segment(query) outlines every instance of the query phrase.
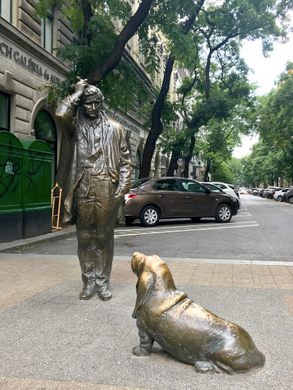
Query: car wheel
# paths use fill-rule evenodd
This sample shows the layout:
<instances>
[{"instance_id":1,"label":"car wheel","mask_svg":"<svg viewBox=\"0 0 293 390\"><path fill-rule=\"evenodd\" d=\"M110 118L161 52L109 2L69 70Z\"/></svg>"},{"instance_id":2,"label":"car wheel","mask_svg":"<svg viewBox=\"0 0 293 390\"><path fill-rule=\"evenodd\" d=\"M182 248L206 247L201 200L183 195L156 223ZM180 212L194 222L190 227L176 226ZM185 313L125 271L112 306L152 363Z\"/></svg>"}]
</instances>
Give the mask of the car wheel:
<instances>
[{"instance_id":1,"label":"car wheel","mask_svg":"<svg viewBox=\"0 0 293 390\"><path fill-rule=\"evenodd\" d=\"M215 217L217 221L223 223L227 223L231 220L232 216L232 212L231 207L227 204L221 204L217 209Z\"/></svg>"},{"instance_id":2,"label":"car wheel","mask_svg":"<svg viewBox=\"0 0 293 390\"><path fill-rule=\"evenodd\" d=\"M159 213L158 209L154 206L147 206L143 208L140 214L140 221L143 226L148 226L146 227L154 226L158 223L159 219Z\"/></svg>"},{"instance_id":3,"label":"car wheel","mask_svg":"<svg viewBox=\"0 0 293 390\"><path fill-rule=\"evenodd\" d=\"M288 202L291 204L293 204L293 196L291 196L288 198Z\"/></svg>"},{"instance_id":4,"label":"car wheel","mask_svg":"<svg viewBox=\"0 0 293 390\"><path fill-rule=\"evenodd\" d=\"M281 202L282 200L282 195L280 195L277 197L277 201Z\"/></svg>"},{"instance_id":5,"label":"car wheel","mask_svg":"<svg viewBox=\"0 0 293 390\"><path fill-rule=\"evenodd\" d=\"M201 219L201 217L193 217L192 216L191 221L195 223L195 222L199 222Z\"/></svg>"},{"instance_id":6,"label":"car wheel","mask_svg":"<svg viewBox=\"0 0 293 390\"><path fill-rule=\"evenodd\" d=\"M125 224L126 226L130 226L134 221L135 219L134 217L126 216L125 219Z\"/></svg>"}]
</instances>

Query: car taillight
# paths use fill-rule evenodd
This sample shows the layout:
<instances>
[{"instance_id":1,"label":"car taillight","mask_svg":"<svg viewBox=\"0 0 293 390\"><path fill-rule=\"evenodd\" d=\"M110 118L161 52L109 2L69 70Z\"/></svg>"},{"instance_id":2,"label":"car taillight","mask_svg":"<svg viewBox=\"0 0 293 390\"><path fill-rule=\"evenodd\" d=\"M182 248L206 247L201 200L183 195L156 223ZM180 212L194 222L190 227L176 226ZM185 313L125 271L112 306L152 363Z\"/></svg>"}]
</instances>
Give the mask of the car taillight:
<instances>
[{"instance_id":1,"label":"car taillight","mask_svg":"<svg viewBox=\"0 0 293 390\"><path fill-rule=\"evenodd\" d=\"M128 193L124 195L125 204L129 203L130 201L136 197L136 194L134 193Z\"/></svg>"}]
</instances>

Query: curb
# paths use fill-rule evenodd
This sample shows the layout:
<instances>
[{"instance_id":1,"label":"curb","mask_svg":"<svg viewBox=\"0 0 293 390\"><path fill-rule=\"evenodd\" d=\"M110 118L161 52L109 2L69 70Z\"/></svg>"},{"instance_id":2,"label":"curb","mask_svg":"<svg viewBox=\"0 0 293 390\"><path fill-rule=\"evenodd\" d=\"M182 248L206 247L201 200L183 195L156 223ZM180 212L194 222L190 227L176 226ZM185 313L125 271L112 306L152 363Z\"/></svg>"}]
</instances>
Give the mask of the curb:
<instances>
[{"instance_id":1,"label":"curb","mask_svg":"<svg viewBox=\"0 0 293 390\"><path fill-rule=\"evenodd\" d=\"M51 232L43 235L13 241L5 243L0 244L0 253L2 253L12 249L16 250L21 249L28 248L35 245L50 241L56 241L60 239L61 238L66 238L75 235L76 231L76 230L75 226L70 226L65 228L60 231Z\"/></svg>"}]
</instances>

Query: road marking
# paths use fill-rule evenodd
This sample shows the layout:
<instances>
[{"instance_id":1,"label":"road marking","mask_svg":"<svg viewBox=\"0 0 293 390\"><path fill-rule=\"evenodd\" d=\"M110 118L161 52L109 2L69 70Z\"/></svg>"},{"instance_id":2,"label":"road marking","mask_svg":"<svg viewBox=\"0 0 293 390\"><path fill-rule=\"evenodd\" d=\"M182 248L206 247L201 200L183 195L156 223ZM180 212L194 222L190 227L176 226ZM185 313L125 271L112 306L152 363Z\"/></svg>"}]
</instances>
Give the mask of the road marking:
<instances>
[{"instance_id":1,"label":"road marking","mask_svg":"<svg viewBox=\"0 0 293 390\"><path fill-rule=\"evenodd\" d=\"M245 259L223 259L219 258L219 259L215 258L211 259L211 258L206 259L202 258L197 258L173 257L161 256L167 263L170 262L181 263L188 262L196 264L196 263L219 264L233 264L237 265L246 264L250 265L273 266L280 266L293 267L293 261L271 260L258 259L253 260ZM128 262L131 260L131 256L114 256L114 261L124 261ZM61 256L66 256L65 254Z\"/></svg>"},{"instance_id":2,"label":"road marking","mask_svg":"<svg viewBox=\"0 0 293 390\"><path fill-rule=\"evenodd\" d=\"M181 264L187 262L194 263L194 264L198 263L227 264L245 264L267 266L280 266L293 267L293 261L273 260L258 259L253 260L245 259L220 259L215 258L211 259L196 258L174 257L162 256L161 257L167 262L175 262ZM0 261L11 261L18 262L22 265L24 260L33 260L37 262L43 263L45 261L55 261L60 263L60 260L69 262L73 264L78 260L77 254L70 254L72 255L64 254L34 254L4 253L0 253ZM126 256L120 255L114 255L114 261L123 261L130 263L131 259L131 255Z\"/></svg>"},{"instance_id":3,"label":"road marking","mask_svg":"<svg viewBox=\"0 0 293 390\"><path fill-rule=\"evenodd\" d=\"M178 225L174 226L169 226L159 225L152 227L147 227L149 228L144 227L140 227L134 228L131 227L126 229L115 229L115 232L127 232L140 231L144 232L146 229L151 230L160 228L161 229L178 229L179 226L183 229L181 230L188 229L190 225L189 223L187 226L181 225L183 226ZM244 221L230 222L230 225L238 224L253 223L258 223L258 222L254 220L249 220L251 221ZM203 223L198 223L200 224L192 224L194 229L198 228L203 227ZM220 225L214 221L209 224L211 227L215 225Z\"/></svg>"},{"instance_id":4,"label":"road marking","mask_svg":"<svg viewBox=\"0 0 293 390\"><path fill-rule=\"evenodd\" d=\"M261 226L257 223L250 223L252 224L242 225L237 225L216 227L204 228L180 229L182 230L155 230L146 232L142 232L114 235L114 238L126 237L135 236L145 235L158 234L179 233L192 232L199 231L218 230L231 229L242 228L257 227Z\"/></svg>"}]
</instances>

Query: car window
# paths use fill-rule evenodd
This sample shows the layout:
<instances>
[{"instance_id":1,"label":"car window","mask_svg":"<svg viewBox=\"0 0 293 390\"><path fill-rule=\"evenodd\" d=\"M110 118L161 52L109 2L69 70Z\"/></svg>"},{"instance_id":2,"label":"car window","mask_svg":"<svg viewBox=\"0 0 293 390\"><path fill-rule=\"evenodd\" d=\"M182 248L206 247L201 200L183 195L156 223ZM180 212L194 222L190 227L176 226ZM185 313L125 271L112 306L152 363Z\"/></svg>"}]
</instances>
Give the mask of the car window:
<instances>
[{"instance_id":1,"label":"car window","mask_svg":"<svg viewBox=\"0 0 293 390\"><path fill-rule=\"evenodd\" d=\"M182 180L182 186L185 191L190 192L206 192L205 188L198 183L193 181L186 180Z\"/></svg>"},{"instance_id":2,"label":"car window","mask_svg":"<svg viewBox=\"0 0 293 390\"><path fill-rule=\"evenodd\" d=\"M227 187L225 185L218 183L214 183L216 186L222 189L226 189Z\"/></svg>"},{"instance_id":3,"label":"car window","mask_svg":"<svg viewBox=\"0 0 293 390\"><path fill-rule=\"evenodd\" d=\"M216 192L223 193L223 192L218 186L208 183L204 183L204 186L210 189L211 191Z\"/></svg>"},{"instance_id":4,"label":"car window","mask_svg":"<svg viewBox=\"0 0 293 390\"><path fill-rule=\"evenodd\" d=\"M131 183L131 187L132 189L137 188L148 182L149 182L149 178L141 178L143 179L138 179L135 181Z\"/></svg>"},{"instance_id":5,"label":"car window","mask_svg":"<svg viewBox=\"0 0 293 390\"><path fill-rule=\"evenodd\" d=\"M170 179L172 180L161 180L157 181L154 185L154 189L158 191L178 191L178 187L177 183L175 179Z\"/></svg>"}]
</instances>

